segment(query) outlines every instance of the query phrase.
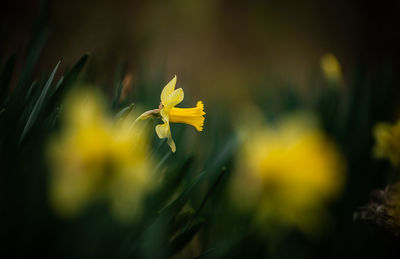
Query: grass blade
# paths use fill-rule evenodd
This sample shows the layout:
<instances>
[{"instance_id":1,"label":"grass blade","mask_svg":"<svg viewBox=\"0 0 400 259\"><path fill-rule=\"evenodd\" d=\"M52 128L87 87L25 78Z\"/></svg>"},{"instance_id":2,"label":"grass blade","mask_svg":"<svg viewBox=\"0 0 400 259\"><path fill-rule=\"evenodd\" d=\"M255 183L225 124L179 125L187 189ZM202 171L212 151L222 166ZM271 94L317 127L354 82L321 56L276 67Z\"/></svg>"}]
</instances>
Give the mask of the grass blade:
<instances>
[{"instance_id":1,"label":"grass blade","mask_svg":"<svg viewBox=\"0 0 400 259\"><path fill-rule=\"evenodd\" d=\"M53 109L61 100L66 92L67 92L68 88L76 82L79 75L87 61L89 56L87 53L80 58L70 71L66 74L61 82L58 86L49 103L48 111L49 110L53 110Z\"/></svg>"},{"instance_id":2,"label":"grass blade","mask_svg":"<svg viewBox=\"0 0 400 259\"><path fill-rule=\"evenodd\" d=\"M20 142L21 143L30 129L31 129L37 118L43 106L46 97L54 78L56 72L60 64L60 61L59 61L50 76L43 88L41 93L32 110L32 111L29 116L21 135L19 143Z\"/></svg>"},{"instance_id":3,"label":"grass blade","mask_svg":"<svg viewBox=\"0 0 400 259\"><path fill-rule=\"evenodd\" d=\"M169 250L169 256L172 256L179 252L189 244L202 227L204 223L205 222L201 221L193 225L193 227L189 228L172 240Z\"/></svg>"}]
</instances>

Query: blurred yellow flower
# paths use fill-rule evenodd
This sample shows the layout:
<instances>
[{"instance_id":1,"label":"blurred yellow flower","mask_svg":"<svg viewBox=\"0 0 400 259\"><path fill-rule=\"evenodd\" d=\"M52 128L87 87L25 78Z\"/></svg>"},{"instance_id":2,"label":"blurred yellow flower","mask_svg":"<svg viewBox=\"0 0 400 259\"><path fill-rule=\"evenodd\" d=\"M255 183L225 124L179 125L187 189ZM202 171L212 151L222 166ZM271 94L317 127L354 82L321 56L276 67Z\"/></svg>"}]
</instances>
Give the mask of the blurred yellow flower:
<instances>
[{"instance_id":1,"label":"blurred yellow flower","mask_svg":"<svg viewBox=\"0 0 400 259\"><path fill-rule=\"evenodd\" d=\"M140 207L146 193L152 188L153 164L149 157L149 143L145 128L131 124L135 120L130 114L116 121L107 116L106 111L99 95L87 90L80 90L69 95L64 105L62 114L63 122L63 127L60 133L51 139L48 148L51 171L50 192L52 205L59 214L66 216L72 216L76 214L93 200L102 199L109 202L112 212L119 220L131 220L140 213Z\"/></svg>"},{"instance_id":2,"label":"blurred yellow flower","mask_svg":"<svg viewBox=\"0 0 400 259\"><path fill-rule=\"evenodd\" d=\"M327 53L321 57L321 67L324 74L326 78L330 81L335 83L339 83L342 79L342 73L340 64L337 58L331 53Z\"/></svg>"},{"instance_id":3,"label":"blurred yellow flower","mask_svg":"<svg viewBox=\"0 0 400 259\"><path fill-rule=\"evenodd\" d=\"M182 88L175 89L176 81L177 79L175 75L174 78L166 85L162 91L161 96L161 101L160 105L158 109L151 110L144 113L138 119L146 119L152 116L156 116L161 117L164 123L157 125L155 129L158 136L161 139L167 138L170 147L173 153L176 151L176 146L172 138L171 133L169 122L178 123L183 123L194 126L197 131L202 131L204 123L205 117L204 106L201 101L197 102L196 107L192 108L176 108L175 106L179 104L184 98L184 93Z\"/></svg>"},{"instance_id":4,"label":"blurred yellow flower","mask_svg":"<svg viewBox=\"0 0 400 259\"><path fill-rule=\"evenodd\" d=\"M389 160L395 166L399 165L400 159L400 121L393 125L386 123L380 123L375 126L373 131L376 143L374 149L374 155L378 158L385 158Z\"/></svg>"},{"instance_id":5,"label":"blurred yellow flower","mask_svg":"<svg viewBox=\"0 0 400 259\"><path fill-rule=\"evenodd\" d=\"M304 115L300 115L282 119L276 126L266 126L262 123L254 123L255 127L251 128L247 124L247 129L240 130L241 150L238 155L237 168L231 186L232 195L236 204L243 209L253 211L255 222L266 227L271 223L276 222L282 225L293 226L308 233L315 231L326 213L324 206L325 202L335 197L341 189L344 181L344 165L340 155L335 147L314 124L311 117Z\"/></svg>"}]
</instances>

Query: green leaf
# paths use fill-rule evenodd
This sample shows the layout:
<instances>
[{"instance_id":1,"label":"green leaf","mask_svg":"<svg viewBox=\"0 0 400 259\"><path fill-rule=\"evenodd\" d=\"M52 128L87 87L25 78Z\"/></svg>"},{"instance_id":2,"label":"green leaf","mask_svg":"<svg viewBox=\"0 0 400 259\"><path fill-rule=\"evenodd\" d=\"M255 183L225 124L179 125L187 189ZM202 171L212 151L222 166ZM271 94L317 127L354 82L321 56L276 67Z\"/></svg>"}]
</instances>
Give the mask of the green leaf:
<instances>
[{"instance_id":1,"label":"green leaf","mask_svg":"<svg viewBox=\"0 0 400 259\"><path fill-rule=\"evenodd\" d=\"M179 252L188 245L199 231L203 225L205 221L200 221L196 223L191 227L180 234L171 241L169 251L169 256L172 256Z\"/></svg>"},{"instance_id":2,"label":"green leaf","mask_svg":"<svg viewBox=\"0 0 400 259\"><path fill-rule=\"evenodd\" d=\"M227 170L224 168L223 168L217 178L207 192L199 207L193 215L186 228L190 228L195 219L197 218L202 210L205 206L207 202L221 181Z\"/></svg>"},{"instance_id":3,"label":"green leaf","mask_svg":"<svg viewBox=\"0 0 400 259\"><path fill-rule=\"evenodd\" d=\"M166 217L170 220L175 214L179 212L189 199L190 195L195 189L208 172L202 172L201 174L196 177L195 178L183 192L179 195L177 199L176 199L169 205L160 212L160 216Z\"/></svg>"},{"instance_id":4,"label":"green leaf","mask_svg":"<svg viewBox=\"0 0 400 259\"><path fill-rule=\"evenodd\" d=\"M48 109L53 110L55 106L59 103L69 88L70 87L76 82L79 75L87 61L89 56L88 54L84 54L78 61L68 73L64 76L63 80L59 83L57 88L50 101Z\"/></svg>"},{"instance_id":5,"label":"green leaf","mask_svg":"<svg viewBox=\"0 0 400 259\"><path fill-rule=\"evenodd\" d=\"M165 173L165 179L163 182L162 187L155 196L154 200L151 202L155 207L159 207L161 203L162 204L166 203L166 202L174 192L181 182L184 177L185 174L187 174L193 164L194 158L193 156L189 156L185 162L179 167L169 171ZM166 153L170 155L170 152Z\"/></svg>"},{"instance_id":6,"label":"green leaf","mask_svg":"<svg viewBox=\"0 0 400 259\"><path fill-rule=\"evenodd\" d=\"M46 97L48 93L56 72L60 64L60 61L59 61L50 76L43 88L41 93L34 106L30 114L20 137L20 143L22 142L28 132L32 127L36 120L43 106Z\"/></svg>"},{"instance_id":7,"label":"green leaf","mask_svg":"<svg viewBox=\"0 0 400 259\"><path fill-rule=\"evenodd\" d=\"M134 108L134 104L133 103L124 108L119 111L115 116L116 119L120 119L124 117L130 113L133 109Z\"/></svg>"},{"instance_id":8,"label":"green leaf","mask_svg":"<svg viewBox=\"0 0 400 259\"><path fill-rule=\"evenodd\" d=\"M206 172L203 172L195 178L183 192L170 204L159 213L158 217L153 220L149 225L145 226L138 240L132 242L128 249L127 256L129 256L135 253L137 248L143 246L143 243L145 243L147 237L156 229L162 228L165 222L170 222L174 216L178 213L187 202L190 196L194 191L206 174Z\"/></svg>"},{"instance_id":9,"label":"green leaf","mask_svg":"<svg viewBox=\"0 0 400 259\"><path fill-rule=\"evenodd\" d=\"M62 83L64 79L64 76L61 76L61 77L56 85L55 90L56 91L57 91L59 87Z\"/></svg>"},{"instance_id":10,"label":"green leaf","mask_svg":"<svg viewBox=\"0 0 400 259\"><path fill-rule=\"evenodd\" d=\"M29 88L26 94L25 98L25 102L29 102L28 101L33 95L34 90L37 86L37 85L36 81L34 81Z\"/></svg>"},{"instance_id":11,"label":"green leaf","mask_svg":"<svg viewBox=\"0 0 400 259\"><path fill-rule=\"evenodd\" d=\"M176 215L173 219L172 225L169 232L171 236L176 233L178 233L178 231L183 232L182 230L184 227L185 229L188 224L193 218L193 216L195 213L194 209L190 208L186 209L185 209Z\"/></svg>"}]
</instances>

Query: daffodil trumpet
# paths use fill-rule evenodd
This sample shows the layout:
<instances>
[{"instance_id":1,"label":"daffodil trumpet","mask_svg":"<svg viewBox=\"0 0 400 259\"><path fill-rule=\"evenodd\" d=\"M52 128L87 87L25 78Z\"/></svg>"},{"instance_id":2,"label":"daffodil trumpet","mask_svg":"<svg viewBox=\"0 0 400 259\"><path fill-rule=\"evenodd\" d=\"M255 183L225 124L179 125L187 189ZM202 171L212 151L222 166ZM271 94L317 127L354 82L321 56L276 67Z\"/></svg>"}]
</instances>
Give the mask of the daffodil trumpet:
<instances>
[{"instance_id":1,"label":"daffodil trumpet","mask_svg":"<svg viewBox=\"0 0 400 259\"><path fill-rule=\"evenodd\" d=\"M204 105L202 101L198 101L196 107L190 108L176 108L175 106L182 102L184 98L184 93L182 88L175 89L176 81L177 79L175 75L174 78L166 85L162 91L161 96L161 101L158 109L155 109L144 112L137 120L143 120L148 118L153 117L161 118L164 123L157 125L155 129L158 136L161 139L167 138L170 147L173 153L176 151L176 146L172 138L171 133L170 127L169 123L184 123L192 126L198 131L202 131L204 123L205 118Z\"/></svg>"}]
</instances>

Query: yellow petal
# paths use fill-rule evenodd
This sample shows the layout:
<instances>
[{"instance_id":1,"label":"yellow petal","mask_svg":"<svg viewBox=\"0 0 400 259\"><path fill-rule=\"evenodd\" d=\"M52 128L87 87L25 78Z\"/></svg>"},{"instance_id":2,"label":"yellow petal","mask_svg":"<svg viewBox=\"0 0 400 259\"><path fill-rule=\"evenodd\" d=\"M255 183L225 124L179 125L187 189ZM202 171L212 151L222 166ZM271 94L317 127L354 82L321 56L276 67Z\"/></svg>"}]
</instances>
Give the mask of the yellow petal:
<instances>
[{"instance_id":1,"label":"yellow petal","mask_svg":"<svg viewBox=\"0 0 400 259\"><path fill-rule=\"evenodd\" d=\"M170 147L172 152L175 152L176 150L176 146L171 136L168 138L168 144Z\"/></svg>"},{"instance_id":2,"label":"yellow petal","mask_svg":"<svg viewBox=\"0 0 400 259\"><path fill-rule=\"evenodd\" d=\"M175 75L174 78L166 85L162 91L161 96L161 100L164 106L168 96L172 94L174 91L177 79Z\"/></svg>"},{"instance_id":3,"label":"yellow petal","mask_svg":"<svg viewBox=\"0 0 400 259\"><path fill-rule=\"evenodd\" d=\"M169 114L165 109L164 107L162 110L161 108L160 114L162 118L163 121L167 123L169 122Z\"/></svg>"},{"instance_id":4,"label":"yellow petal","mask_svg":"<svg viewBox=\"0 0 400 259\"><path fill-rule=\"evenodd\" d=\"M156 127L155 129L157 134L160 139L168 138L171 133L170 134L170 129L169 124L170 123L166 122L163 124L156 125Z\"/></svg>"},{"instance_id":5,"label":"yellow petal","mask_svg":"<svg viewBox=\"0 0 400 259\"><path fill-rule=\"evenodd\" d=\"M163 124L156 125L156 127L155 129L158 136L161 139L167 138L168 140L168 144L170 147L172 152L175 152L176 150L176 146L172 138L169 124L170 123L166 122Z\"/></svg>"},{"instance_id":6,"label":"yellow petal","mask_svg":"<svg viewBox=\"0 0 400 259\"><path fill-rule=\"evenodd\" d=\"M182 89L183 88L179 88L174 91L165 99L165 103L163 102L164 108L168 113L170 109L180 103L184 98L184 93Z\"/></svg>"}]
</instances>

